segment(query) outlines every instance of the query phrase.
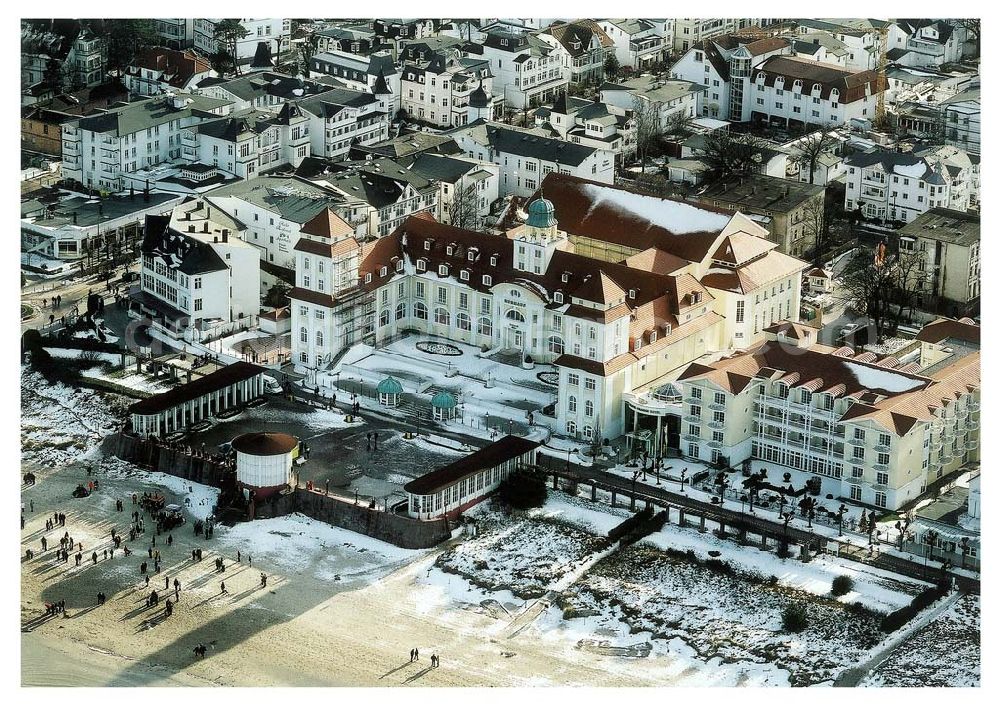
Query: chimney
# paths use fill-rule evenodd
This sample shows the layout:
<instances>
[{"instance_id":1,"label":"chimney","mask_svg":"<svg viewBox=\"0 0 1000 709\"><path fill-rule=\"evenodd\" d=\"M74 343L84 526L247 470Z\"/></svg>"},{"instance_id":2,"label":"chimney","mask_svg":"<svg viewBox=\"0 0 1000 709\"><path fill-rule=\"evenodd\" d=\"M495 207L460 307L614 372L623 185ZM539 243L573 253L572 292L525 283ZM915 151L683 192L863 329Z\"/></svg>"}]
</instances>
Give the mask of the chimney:
<instances>
[{"instance_id":1,"label":"chimney","mask_svg":"<svg viewBox=\"0 0 1000 709\"><path fill-rule=\"evenodd\" d=\"M229 230L227 229L222 229L222 239L223 243L227 243L228 241Z\"/></svg>"},{"instance_id":2,"label":"chimney","mask_svg":"<svg viewBox=\"0 0 1000 709\"><path fill-rule=\"evenodd\" d=\"M210 229L209 228L209 223L206 221L203 228L204 233L209 233Z\"/></svg>"},{"instance_id":3,"label":"chimney","mask_svg":"<svg viewBox=\"0 0 1000 709\"><path fill-rule=\"evenodd\" d=\"M218 236L213 236L213 243L218 243Z\"/></svg>"},{"instance_id":4,"label":"chimney","mask_svg":"<svg viewBox=\"0 0 1000 709\"><path fill-rule=\"evenodd\" d=\"M194 224L190 224L189 226L188 224L188 232L190 233L194 233L195 231L195 226Z\"/></svg>"},{"instance_id":5,"label":"chimney","mask_svg":"<svg viewBox=\"0 0 1000 709\"><path fill-rule=\"evenodd\" d=\"M195 207L196 210L200 210L203 208L204 204L202 201L197 201Z\"/></svg>"}]
</instances>

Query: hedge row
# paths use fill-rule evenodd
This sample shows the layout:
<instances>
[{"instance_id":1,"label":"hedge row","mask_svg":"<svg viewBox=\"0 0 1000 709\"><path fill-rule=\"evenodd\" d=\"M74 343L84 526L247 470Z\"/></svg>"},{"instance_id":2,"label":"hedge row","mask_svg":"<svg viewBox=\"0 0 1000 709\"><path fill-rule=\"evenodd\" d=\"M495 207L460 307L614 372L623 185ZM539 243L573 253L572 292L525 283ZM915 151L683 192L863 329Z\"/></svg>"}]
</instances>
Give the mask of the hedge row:
<instances>
[{"instance_id":1,"label":"hedge row","mask_svg":"<svg viewBox=\"0 0 1000 709\"><path fill-rule=\"evenodd\" d=\"M881 624L881 630L886 633L894 632L911 620L920 612L944 596L948 592L940 585L926 589L913 598L909 605L887 614Z\"/></svg>"}]
</instances>

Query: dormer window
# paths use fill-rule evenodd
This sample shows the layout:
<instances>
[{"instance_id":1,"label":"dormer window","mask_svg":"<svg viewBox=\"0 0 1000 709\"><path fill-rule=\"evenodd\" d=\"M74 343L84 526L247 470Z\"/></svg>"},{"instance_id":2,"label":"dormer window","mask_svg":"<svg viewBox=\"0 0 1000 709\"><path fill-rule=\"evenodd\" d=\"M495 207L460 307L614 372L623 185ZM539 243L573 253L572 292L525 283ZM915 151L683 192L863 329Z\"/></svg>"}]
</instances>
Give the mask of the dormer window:
<instances>
[{"instance_id":1,"label":"dormer window","mask_svg":"<svg viewBox=\"0 0 1000 709\"><path fill-rule=\"evenodd\" d=\"M657 337L657 331L654 329L650 334L649 339L650 343L652 343L656 341Z\"/></svg>"},{"instance_id":2,"label":"dormer window","mask_svg":"<svg viewBox=\"0 0 1000 709\"><path fill-rule=\"evenodd\" d=\"M634 300L636 296L636 292L635 289L629 289L628 294L629 299Z\"/></svg>"},{"instance_id":3,"label":"dormer window","mask_svg":"<svg viewBox=\"0 0 1000 709\"><path fill-rule=\"evenodd\" d=\"M469 271L463 268L460 272L460 279L463 281L468 281L469 279Z\"/></svg>"},{"instance_id":4,"label":"dormer window","mask_svg":"<svg viewBox=\"0 0 1000 709\"><path fill-rule=\"evenodd\" d=\"M668 323L664 325L664 336L670 335L672 331L672 325Z\"/></svg>"},{"instance_id":5,"label":"dormer window","mask_svg":"<svg viewBox=\"0 0 1000 709\"><path fill-rule=\"evenodd\" d=\"M554 294L554 302L558 304L564 304L564 294L560 291L556 291Z\"/></svg>"},{"instance_id":6,"label":"dormer window","mask_svg":"<svg viewBox=\"0 0 1000 709\"><path fill-rule=\"evenodd\" d=\"M497 257L496 255L492 255L490 259L490 265L495 267L497 264Z\"/></svg>"},{"instance_id":7,"label":"dormer window","mask_svg":"<svg viewBox=\"0 0 1000 709\"><path fill-rule=\"evenodd\" d=\"M448 275L448 266L443 264L439 266L438 271L438 275L443 277Z\"/></svg>"},{"instance_id":8,"label":"dormer window","mask_svg":"<svg viewBox=\"0 0 1000 709\"><path fill-rule=\"evenodd\" d=\"M370 273L366 273L365 276L364 282L367 284L371 282L372 280L372 274Z\"/></svg>"},{"instance_id":9,"label":"dormer window","mask_svg":"<svg viewBox=\"0 0 1000 709\"><path fill-rule=\"evenodd\" d=\"M567 283L569 280L569 276L570 276L569 272L563 272L562 275L561 279L563 283Z\"/></svg>"},{"instance_id":10,"label":"dormer window","mask_svg":"<svg viewBox=\"0 0 1000 709\"><path fill-rule=\"evenodd\" d=\"M429 240L425 240L424 243L424 247L425 251L430 251L431 247L431 241Z\"/></svg>"},{"instance_id":11,"label":"dormer window","mask_svg":"<svg viewBox=\"0 0 1000 709\"><path fill-rule=\"evenodd\" d=\"M482 278L483 285L486 286L492 286L492 277L489 275L484 275Z\"/></svg>"},{"instance_id":12,"label":"dormer window","mask_svg":"<svg viewBox=\"0 0 1000 709\"><path fill-rule=\"evenodd\" d=\"M418 271L425 271L426 269L426 261L423 259L418 259L416 265Z\"/></svg>"},{"instance_id":13,"label":"dormer window","mask_svg":"<svg viewBox=\"0 0 1000 709\"><path fill-rule=\"evenodd\" d=\"M395 264L395 268L396 272L402 272L404 267L403 265L403 261L401 260L397 260Z\"/></svg>"},{"instance_id":14,"label":"dormer window","mask_svg":"<svg viewBox=\"0 0 1000 709\"><path fill-rule=\"evenodd\" d=\"M383 277L387 275L387 270L388 270L386 266L382 266L380 270L380 276Z\"/></svg>"},{"instance_id":15,"label":"dormer window","mask_svg":"<svg viewBox=\"0 0 1000 709\"><path fill-rule=\"evenodd\" d=\"M454 253L454 246L449 244L446 248L446 254L451 257Z\"/></svg>"},{"instance_id":16,"label":"dormer window","mask_svg":"<svg viewBox=\"0 0 1000 709\"><path fill-rule=\"evenodd\" d=\"M475 260L478 250L474 248L470 248L467 253L467 257L470 262L472 262Z\"/></svg>"}]
</instances>

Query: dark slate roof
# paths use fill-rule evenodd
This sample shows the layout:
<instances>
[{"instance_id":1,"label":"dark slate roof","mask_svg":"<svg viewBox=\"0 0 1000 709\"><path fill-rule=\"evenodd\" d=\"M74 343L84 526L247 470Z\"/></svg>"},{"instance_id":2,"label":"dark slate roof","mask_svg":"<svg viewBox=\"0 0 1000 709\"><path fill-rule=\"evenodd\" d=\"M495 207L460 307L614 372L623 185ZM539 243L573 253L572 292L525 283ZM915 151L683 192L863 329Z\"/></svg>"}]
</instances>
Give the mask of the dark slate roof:
<instances>
[{"instance_id":1,"label":"dark slate roof","mask_svg":"<svg viewBox=\"0 0 1000 709\"><path fill-rule=\"evenodd\" d=\"M423 495L432 494L449 487L479 472L484 471L521 456L540 446L540 442L512 435L508 435L495 442L467 456L411 481L404 486L404 491L411 494Z\"/></svg>"},{"instance_id":2,"label":"dark slate roof","mask_svg":"<svg viewBox=\"0 0 1000 709\"><path fill-rule=\"evenodd\" d=\"M567 165L579 165L596 152L595 148L560 140L543 137L529 132L516 130L494 124L487 124L486 129L488 138L493 149L500 152Z\"/></svg>"},{"instance_id":3,"label":"dark slate roof","mask_svg":"<svg viewBox=\"0 0 1000 709\"><path fill-rule=\"evenodd\" d=\"M918 157L910 153L900 153L889 151L877 151L868 153L855 153L844 159L845 164L852 167L867 168L879 163L886 172L896 172L896 168L914 167L922 164L925 165L925 172L916 179L929 180L934 174L924 158Z\"/></svg>"},{"instance_id":4,"label":"dark slate roof","mask_svg":"<svg viewBox=\"0 0 1000 709\"><path fill-rule=\"evenodd\" d=\"M452 184L456 183L462 176L477 169L478 164L441 155L429 153L424 153L417 156L413 163L409 165L409 169L428 180L437 180Z\"/></svg>"},{"instance_id":5,"label":"dark slate roof","mask_svg":"<svg viewBox=\"0 0 1000 709\"><path fill-rule=\"evenodd\" d=\"M212 393L231 385L251 378L266 371L263 367L245 362L236 362L190 382L176 387L166 392L152 396L131 405L129 411L133 414L147 415L160 413L204 395Z\"/></svg>"},{"instance_id":6,"label":"dark slate roof","mask_svg":"<svg viewBox=\"0 0 1000 709\"><path fill-rule=\"evenodd\" d=\"M190 275L227 270L226 263L209 244L185 234L169 229L170 215L147 215L145 233L142 245L142 254L159 256L169 263L176 264L176 268L185 274Z\"/></svg>"}]
</instances>

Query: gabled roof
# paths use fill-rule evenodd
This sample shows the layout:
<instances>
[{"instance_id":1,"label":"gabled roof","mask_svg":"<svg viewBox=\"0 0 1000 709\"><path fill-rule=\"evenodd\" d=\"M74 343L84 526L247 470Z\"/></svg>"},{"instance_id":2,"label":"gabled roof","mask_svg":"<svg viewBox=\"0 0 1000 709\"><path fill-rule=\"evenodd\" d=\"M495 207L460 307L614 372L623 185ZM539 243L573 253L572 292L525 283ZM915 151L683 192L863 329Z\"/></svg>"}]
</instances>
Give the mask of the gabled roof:
<instances>
[{"instance_id":1,"label":"gabled roof","mask_svg":"<svg viewBox=\"0 0 1000 709\"><path fill-rule=\"evenodd\" d=\"M585 277L584 284L573 292L573 298L605 305L610 305L624 300L626 293L618 284L602 271L599 271L596 277Z\"/></svg>"},{"instance_id":2,"label":"gabled roof","mask_svg":"<svg viewBox=\"0 0 1000 709\"><path fill-rule=\"evenodd\" d=\"M328 238L334 240L347 236L351 236L354 232L352 227L331 209L327 208L302 225L300 233Z\"/></svg>"}]
</instances>

